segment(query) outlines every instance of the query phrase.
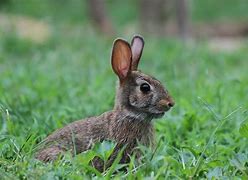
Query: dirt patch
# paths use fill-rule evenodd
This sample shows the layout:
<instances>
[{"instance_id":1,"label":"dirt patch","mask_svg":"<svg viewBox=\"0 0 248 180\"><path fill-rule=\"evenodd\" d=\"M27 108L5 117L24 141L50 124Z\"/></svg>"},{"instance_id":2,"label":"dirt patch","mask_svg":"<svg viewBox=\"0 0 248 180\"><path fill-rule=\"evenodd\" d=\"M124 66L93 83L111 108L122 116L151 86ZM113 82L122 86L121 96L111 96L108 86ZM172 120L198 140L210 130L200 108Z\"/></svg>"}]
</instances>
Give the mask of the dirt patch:
<instances>
[{"instance_id":1,"label":"dirt patch","mask_svg":"<svg viewBox=\"0 0 248 180\"><path fill-rule=\"evenodd\" d=\"M230 52L235 51L241 48L244 44L243 39L239 38L230 38L232 37L228 38L227 37L225 38L210 38L208 41L208 45L210 49L216 52L224 51L225 52Z\"/></svg>"},{"instance_id":2,"label":"dirt patch","mask_svg":"<svg viewBox=\"0 0 248 180\"><path fill-rule=\"evenodd\" d=\"M193 38L199 38L218 37L241 37L248 36L248 23L242 22L216 22L212 23L196 23L192 24L189 30L190 33ZM167 35L168 36L178 36L179 32L177 24L173 21L169 21L166 25L163 33Z\"/></svg>"},{"instance_id":3,"label":"dirt patch","mask_svg":"<svg viewBox=\"0 0 248 180\"><path fill-rule=\"evenodd\" d=\"M50 35L50 29L48 24L42 21L34 19L29 17L16 15L0 14L0 23L1 31L6 33L11 32L15 33L18 37L25 39L31 40L35 43L43 43L49 39Z\"/></svg>"},{"instance_id":4,"label":"dirt patch","mask_svg":"<svg viewBox=\"0 0 248 180\"><path fill-rule=\"evenodd\" d=\"M196 24L195 26L192 30L193 34L197 37L238 37L248 36L248 25L247 23L237 22L218 22L220 23L216 23Z\"/></svg>"},{"instance_id":5,"label":"dirt patch","mask_svg":"<svg viewBox=\"0 0 248 180\"><path fill-rule=\"evenodd\" d=\"M213 23L196 23L191 25L190 30L190 35L189 39L192 39L191 38L196 40L203 39L207 40L209 48L214 51L219 52L221 51L228 52L234 51L240 49L244 44L244 40L248 35L248 23L240 22L215 22ZM179 37L179 32L177 24L175 22L171 21L166 24L164 35L165 34L170 37L172 36L176 37Z\"/></svg>"}]
</instances>

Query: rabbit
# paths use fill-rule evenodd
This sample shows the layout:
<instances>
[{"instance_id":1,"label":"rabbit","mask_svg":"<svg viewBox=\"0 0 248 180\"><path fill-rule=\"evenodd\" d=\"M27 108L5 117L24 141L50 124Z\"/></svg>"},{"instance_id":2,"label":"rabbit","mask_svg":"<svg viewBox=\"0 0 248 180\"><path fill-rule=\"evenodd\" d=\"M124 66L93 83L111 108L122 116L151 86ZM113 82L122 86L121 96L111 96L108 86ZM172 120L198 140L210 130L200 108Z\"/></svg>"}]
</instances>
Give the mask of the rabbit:
<instances>
[{"instance_id":1,"label":"rabbit","mask_svg":"<svg viewBox=\"0 0 248 180\"><path fill-rule=\"evenodd\" d=\"M128 163L130 156L134 154L139 142L140 143L145 146L152 147L154 143L154 131L152 119L162 117L164 113L174 106L174 101L167 91L163 86L160 81L151 76L145 74L138 70L139 63L142 53L144 45L144 39L139 35L135 35L131 41L131 45L126 41L119 38L114 41L112 50L111 61L112 69L117 76L119 81L116 92L115 104L113 110L104 113L100 115L73 122L49 135L44 141L44 146L40 149L36 155L36 158L44 162L54 161L62 154L67 151L70 151L74 155L85 151L91 148L95 143L110 140L116 142L116 146L105 167L110 167L119 152L125 145L120 162L121 163ZM93 167L102 172L104 163L101 159L96 157L92 162Z\"/></svg>"}]
</instances>

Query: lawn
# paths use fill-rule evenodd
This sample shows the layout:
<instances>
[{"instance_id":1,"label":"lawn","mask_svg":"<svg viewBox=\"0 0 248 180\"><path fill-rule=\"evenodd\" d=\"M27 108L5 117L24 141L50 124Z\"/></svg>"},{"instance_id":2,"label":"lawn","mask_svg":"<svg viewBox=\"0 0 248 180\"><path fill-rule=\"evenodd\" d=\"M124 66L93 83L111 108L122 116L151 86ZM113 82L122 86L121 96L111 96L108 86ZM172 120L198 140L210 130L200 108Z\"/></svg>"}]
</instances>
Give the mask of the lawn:
<instances>
[{"instance_id":1,"label":"lawn","mask_svg":"<svg viewBox=\"0 0 248 180\"><path fill-rule=\"evenodd\" d=\"M116 77L112 71L110 63L110 53L114 38L101 35L90 26L86 13L81 12L80 8L86 9L85 4L78 1L58 5L58 1L53 1L49 4L40 2L40 10L37 10L37 1L31 0L30 3L13 3L2 6L2 13L30 16L37 20L43 20L49 27L49 36L42 42L23 37L14 31L4 28L0 28L0 160L0 179L56 179L107 178L129 178L190 179L248 179L248 78L247 74L248 62L248 41L244 39L243 45L232 51L217 51L209 48L207 40L192 42L186 45L177 40L158 38L151 35L144 35L146 44L140 66L141 71L156 77L166 86L176 103L175 107L162 118L154 121L157 145L155 149L151 150L144 147L140 147L145 154L139 164L133 160L128 165L128 172L118 170L122 165L115 164L104 173L100 173L93 169L88 163L95 153L105 160L114 147L113 143L106 142L99 144L92 150L70 158L69 154L63 158L53 163L45 164L33 158L39 142L56 129L60 128L72 121L99 114L112 109L114 102ZM135 7L131 7L126 20L122 14L126 10L113 10L115 24L124 24L126 28L130 21L135 23ZM212 14L210 19L199 10L194 10L193 15L196 20L212 20L214 14L217 18L218 13ZM134 33L128 33L120 27L118 31L118 35L130 41ZM241 4L245 1L237 1L239 11L233 17L243 17L246 12ZM205 7L205 13L212 10L207 4L197 2L194 6ZM232 10L232 6L229 0L226 6ZM227 10L227 17L233 15ZM224 10L219 12L222 18ZM116 5L121 3L117 0ZM110 8L114 5L109 3Z\"/></svg>"}]
</instances>

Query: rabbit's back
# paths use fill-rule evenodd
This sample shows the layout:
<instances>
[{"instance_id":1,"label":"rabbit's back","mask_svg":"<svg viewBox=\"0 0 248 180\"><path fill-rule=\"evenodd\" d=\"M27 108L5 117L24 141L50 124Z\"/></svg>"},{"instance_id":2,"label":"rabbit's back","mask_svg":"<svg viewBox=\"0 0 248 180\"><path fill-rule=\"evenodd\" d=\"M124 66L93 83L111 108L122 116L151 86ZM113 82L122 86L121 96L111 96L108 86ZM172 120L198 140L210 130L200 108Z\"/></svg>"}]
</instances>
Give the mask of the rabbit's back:
<instances>
[{"instance_id":1,"label":"rabbit's back","mask_svg":"<svg viewBox=\"0 0 248 180\"><path fill-rule=\"evenodd\" d=\"M74 154L78 154L91 148L91 147L95 142L100 141L107 139L108 135L109 121L108 117L113 113L107 112L99 116L88 118L81 120L73 122L62 128L57 130L50 135L41 143L41 147L37 154L36 153L36 158L46 162L56 159L59 154L66 151L70 151Z\"/></svg>"}]
</instances>

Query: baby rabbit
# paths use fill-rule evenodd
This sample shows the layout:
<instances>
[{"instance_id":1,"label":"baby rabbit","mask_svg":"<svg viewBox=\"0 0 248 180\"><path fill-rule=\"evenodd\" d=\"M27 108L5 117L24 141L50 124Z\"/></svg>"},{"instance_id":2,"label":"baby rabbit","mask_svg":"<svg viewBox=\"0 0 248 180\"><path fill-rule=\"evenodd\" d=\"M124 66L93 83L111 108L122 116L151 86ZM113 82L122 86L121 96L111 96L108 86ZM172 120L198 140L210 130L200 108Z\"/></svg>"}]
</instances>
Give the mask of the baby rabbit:
<instances>
[{"instance_id":1,"label":"baby rabbit","mask_svg":"<svg viewBox=\"0 0 248 180\"><path fill-rule=\"evenodd\" d=\"M138 142L146 146L151 146L153 143L153 126L151 120L154 118L158 118L163 116L165 112L175 105L168 92L157 79L145 74L138 70L138 66L144 45L144 41L142 37L137 35L133 37L131 45L126 41L122 39L116 39L113 44L111 60L112 68L119 80L119 84L116 91L115 105L112 111L106 112L99 116L88 118L74 122L56 131L47 137L44 141L44 147L40 149L36 156L37 159L46 162L54 160L61 154L66 151L78 154L91 148L94 143L103 141L104 140L111 140L117 143L114 150L107 163L107 167L111 166L119 151L125 146L120 163L128 163L130 155L132 155L138 144ZM95 158L92 162L93 166L100 171L103 171L103 161L99 158Z\"/></svg>"}]
</instances>

